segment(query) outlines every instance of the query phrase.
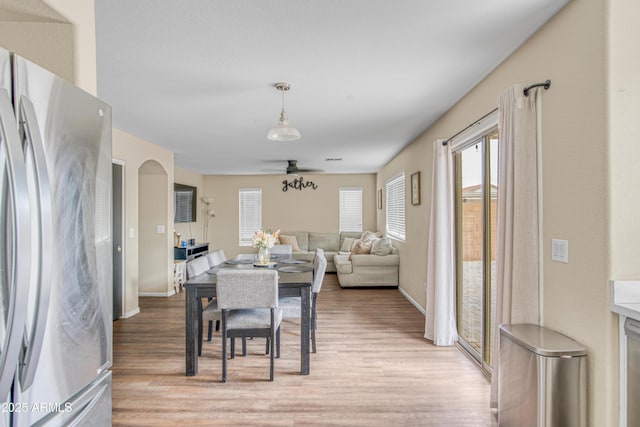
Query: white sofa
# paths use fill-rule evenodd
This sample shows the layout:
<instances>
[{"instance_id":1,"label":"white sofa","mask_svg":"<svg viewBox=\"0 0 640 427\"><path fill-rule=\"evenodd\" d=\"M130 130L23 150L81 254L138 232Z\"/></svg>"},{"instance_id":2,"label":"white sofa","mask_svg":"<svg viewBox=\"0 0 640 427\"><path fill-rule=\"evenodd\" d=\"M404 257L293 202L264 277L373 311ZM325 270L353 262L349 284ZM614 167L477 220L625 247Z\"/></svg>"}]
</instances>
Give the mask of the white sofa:
<instances>
[{"instance_id":1,"label":"white sofa","mask_svg":"<svg viewBox=\"0 0 640 427\"><path fill-rule=\"evenodd\" d=\"M323 233L303 231L281 231L280 236L294 236L297 247L293 247L292 253L294 258L308 261L312 261L315 254L315 250L319 248L324 250L325 256L327 259L327 265L326 272L336 272L336 268L334 262L334 256L338 254L342 245L346 237L353 238L360 237L361 233L350 233L346 232L340 233ZM280 242L286 244L291 244L288 242Z\"/></svg>"},{"instance_id":2,"label":"white sofa","mask_svg":"<svg viewBox=\"0 0 640 427\"><path fill-rule=\"evenodd\" d=\"M399 287L399 256L397 248L393 248L392 253L387 255L363 254L339 254L334 257L334 263L336 267L339 282L342 287Z\"/></svg>"},{"instance_id":3,"label":"white sofa","mask_svg":"<svg viewBox=\"0 0 640 427\"><path fill-rule=\"evenodd\" d=\"M378 233L366 232L321 233L301 231L281 231L280 236L284 236L280 243L289 244L294 244L293 253L294 258L312 261L316 249L320 248L324 250L327 261L327 272L337 272L339 282L342 287L374 287L378 286L395 287L399 286L399 257L397 248L393 247L388 243L390 253L384 255L370 254L351 254L354 245L349 243L354 240L359 241L364 237L374 239L379 238ZM295 242L291 242L288 237L295 236Z\"/></svg>"}]
</instances>

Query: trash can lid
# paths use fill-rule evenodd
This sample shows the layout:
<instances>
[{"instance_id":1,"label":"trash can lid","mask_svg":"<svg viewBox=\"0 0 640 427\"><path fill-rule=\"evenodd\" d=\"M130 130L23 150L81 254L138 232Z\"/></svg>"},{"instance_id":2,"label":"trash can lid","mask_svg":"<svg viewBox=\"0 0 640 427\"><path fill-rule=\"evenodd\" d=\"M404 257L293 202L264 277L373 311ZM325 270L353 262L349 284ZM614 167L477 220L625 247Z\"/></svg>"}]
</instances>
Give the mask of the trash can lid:
<instances>
[{"instance_id":1,"label":"trash can lid","mask_svg":"<svg viewBox=\"0 0 640 427\"><path fill-rule=\"evenodd\" d=\"M501 336L541 356L552 357L582 356L586 355L586 348L570 338L556 331L534 324L503 324L499 326Z\"/></svg>"}]
</instances>

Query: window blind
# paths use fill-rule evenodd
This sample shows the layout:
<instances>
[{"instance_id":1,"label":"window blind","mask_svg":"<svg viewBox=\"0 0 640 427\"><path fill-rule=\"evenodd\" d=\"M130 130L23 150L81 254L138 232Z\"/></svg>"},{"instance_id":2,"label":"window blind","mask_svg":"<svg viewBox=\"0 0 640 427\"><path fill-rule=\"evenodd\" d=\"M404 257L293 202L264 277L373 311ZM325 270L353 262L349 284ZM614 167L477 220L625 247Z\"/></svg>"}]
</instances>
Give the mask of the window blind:
<instances>
[{"instance_id":1,"label":"window blind","mask_svg":"<svg viewBox=\"0 0 640 427\"><path fill-rule=\"evenodd\" d=\"M185 190L177 190L174 192L175 202L175 215L174 222L178 223L191 222L193 221L193 212L192 208L193 204L193 191Z\"/></svg>"},{"instance_id":2,"label":"window blind","mask_svg":"<svg viewBox=\"0 0 640 427\"><path fill-rule=\"evenodd\" d=\"M356 187L345 187L339 189L339 232L363 232L362 219L362 188Z\"/></svg>"},{"instance_id":3,"label":"window blind","mask_svg":"<svg viewBox=\"0 0 640 427\"><path fill-rule=\"evenodd\" d=\"M257 188L245 188L239 190L239 246L251 246L253 237L256 231L261 228L261 189Z\"/></svg>"},{"instance_id":4,"label":"window blind","mask_svg":"<svg viewBox=\"0 0 640 427\"><path fill-rule=\"evenodd\" d=\"M386 196L386 234L400 240L405 240L405 178L404 173L399 174L385 182Z\"/></svg>"}]
</instances>

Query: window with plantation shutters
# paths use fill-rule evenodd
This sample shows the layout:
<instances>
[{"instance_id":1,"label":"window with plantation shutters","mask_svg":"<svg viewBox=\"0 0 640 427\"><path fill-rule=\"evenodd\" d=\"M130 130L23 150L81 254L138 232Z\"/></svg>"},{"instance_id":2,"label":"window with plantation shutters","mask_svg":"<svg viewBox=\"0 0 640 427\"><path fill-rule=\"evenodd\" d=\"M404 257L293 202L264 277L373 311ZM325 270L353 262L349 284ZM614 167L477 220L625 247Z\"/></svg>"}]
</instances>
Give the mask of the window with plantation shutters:
<instances>
[{"instance_id":1,"label":"window with plantation shutters","mask_svg":"<svg viewBox=\"0 0 640 427\"><path fill-rule=\"evenodd\" d=\"M252 239L256 231L261 228L261 188L244 188L239 190L239 246L252 246Z\"/></svg>"},{"instance_id":2,"label":"window with plantation shutters","mask_svg":"<svg viewBox=\"0 0 640 427\"><path fill-rule=\"evenodd\" d=\"M362 188L356 187L339 188L339 232L363 232L362 219Z\"/></svg>"},{"instance_id":3,"label":"window with plantation shutters","mask_svg":"<svg viewBox=\"0 0 640 427\"><path fill-rule=\"evenodd\" d=\"M386 234L391 237L401 240L405 240L405 179L404 172L390 179L385 183L386 197Z\"/></svg>"}]
</instances>

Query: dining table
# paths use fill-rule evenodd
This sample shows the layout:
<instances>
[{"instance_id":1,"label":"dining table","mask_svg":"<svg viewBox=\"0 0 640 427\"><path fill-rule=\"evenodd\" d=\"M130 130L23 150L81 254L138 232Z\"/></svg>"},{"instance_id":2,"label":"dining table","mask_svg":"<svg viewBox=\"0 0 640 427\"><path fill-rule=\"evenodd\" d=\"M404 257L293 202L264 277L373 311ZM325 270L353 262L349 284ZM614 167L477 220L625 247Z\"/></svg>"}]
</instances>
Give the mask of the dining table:
<instances>
[{"instance_id":1,"label":"dining table","mask_svg":"<svg viewBox=\"0 0 640 427\"><path fill-rule=\"evenodd\" d=\"M313 266L308 262L295 259L288 255L273 256L268 264L259 264L253 255L243 255L226 261L202 274L188 280L184 285L185 293L185 320L186 376L196 376L198 371L198 335L201 322L199 318L200 314L198 299L205 298L209 299L216 297L216 272L221 268L250 269L272 268L278 270L279 274L278 288L279 296L293 296L301 298L300 345L300 375L308 375L310 371L310 309L311 287L313 276Z\"/></svg>"}]
</instances>

